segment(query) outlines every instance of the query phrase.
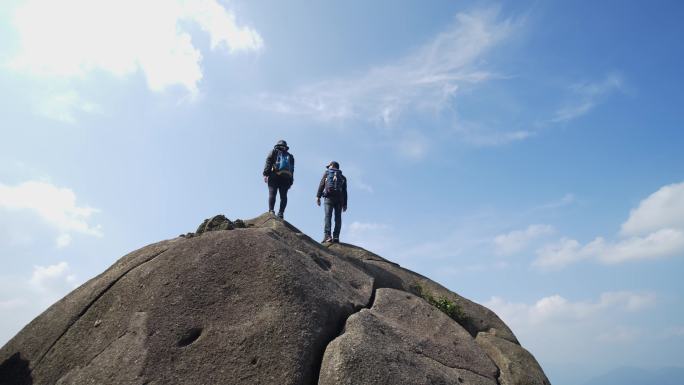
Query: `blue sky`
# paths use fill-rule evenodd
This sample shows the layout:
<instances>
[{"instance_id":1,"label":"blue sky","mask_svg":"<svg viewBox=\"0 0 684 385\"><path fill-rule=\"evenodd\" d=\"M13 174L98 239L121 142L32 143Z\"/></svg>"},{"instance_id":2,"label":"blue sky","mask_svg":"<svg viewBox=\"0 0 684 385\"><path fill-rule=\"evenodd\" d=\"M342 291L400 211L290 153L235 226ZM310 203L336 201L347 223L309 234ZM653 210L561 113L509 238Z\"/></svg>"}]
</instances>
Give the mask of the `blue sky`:
<instances>
[{"instance_id":1,"label":"blue sky","mask_svg":"<svg viewBox=\"0 0 684 385\"><path fill-rule=\"evenodd\" d=\"M8 340L26 323L75 286L96 275L130 250L192 230L205 218L221 212L232 218L250 218L266 211L267 192L260 175L266 153L278 139L286 139L298 163L286 218L314 238L322 237L322 210L314 204L317 183L327 161L338 160L350 184L349 210L344 217L343 240L364 246L497 311L538 359L555 385L574 384L621 366L684 366L684 288L678 273L684 269L684 140L681 86L684 82L683 6L676 2L464 2L353 1L324 3L260 1L87 1L9 0L0 5L0 243L0 343Z\"/></svg>"}]
</instances>

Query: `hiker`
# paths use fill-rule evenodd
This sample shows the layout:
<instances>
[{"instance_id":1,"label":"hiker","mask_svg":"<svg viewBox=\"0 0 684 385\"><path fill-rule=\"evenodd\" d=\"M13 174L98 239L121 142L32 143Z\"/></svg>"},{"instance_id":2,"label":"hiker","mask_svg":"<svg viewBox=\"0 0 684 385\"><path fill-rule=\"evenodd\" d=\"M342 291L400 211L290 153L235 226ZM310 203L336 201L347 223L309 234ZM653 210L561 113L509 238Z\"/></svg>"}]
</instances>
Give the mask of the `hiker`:
<instances>
[{"instance_id":1,"label":"hiker","mask_svg":"<svg viewBox=\"0 0 684 385\"><path fill-rule=\"evenodd\" d=\"M294 163L294 157L288 152L289 148L285 140L280 140L267 155L263 173L264 182L267 183L269 191L269 213L274 213L276 195L279 191L280 197L280 201L279 210L277 216L284 219L284 213L287 203L287 192L293 183Z\"/></svg>"},{"instance_id":2,"label":"hiker","mask_svg":"<svg viewBox=\"0 0 684 385\"><path fill-rule=\"evenodd\" d=\"M346 177L343 176L338 162L332 161L326 166L326 170L319 184L316 200L317 205L321 206L321 197L325 197L324 205L325 213L324 236L322 243L339 243L339 238L342 222L341 216L343 212L347 210L347 186ZM335 225L331 237L331 221L333 213L335 218Z\"/></svg>"}]
</instances>

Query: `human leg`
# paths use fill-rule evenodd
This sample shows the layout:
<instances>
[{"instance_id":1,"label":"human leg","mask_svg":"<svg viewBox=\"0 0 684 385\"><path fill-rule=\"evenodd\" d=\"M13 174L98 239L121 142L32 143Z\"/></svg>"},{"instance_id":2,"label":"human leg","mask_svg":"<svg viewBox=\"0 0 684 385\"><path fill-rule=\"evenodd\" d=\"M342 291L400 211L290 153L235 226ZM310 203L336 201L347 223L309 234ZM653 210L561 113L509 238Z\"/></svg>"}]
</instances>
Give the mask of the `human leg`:
<instances>
[{"instance_id":1,"label":"human leg","mask_svg":"<svg viewBox=\"0 0 684 385\"><path fill-rule=\"evenodd\" d=\"M278 216L283 217L284 212L287 205L287 193L289 189L289 185L285 184L283 184L278 187L278 189L280 196L280 200L279 211Z\"/></svg>"},{"instance_id":2,"label":"human leg","mask_svg":"<svg viewBox=\"0 0 684 385\"><path fill-rule=\"evenodd\" d=\"M324 223L324 233L325 239L326 239L330 238L331 230L331 223L333 211L334 204L332 203L330 199L326 198L324 202L324 210L325 214Z\"/></svg>"},{"instance_id":3,"label":"human leg","mask_svg":"<svg viewBox=\"0 0 684 385\"><path fill-rule=\"evenodd\" d=\"M335 223L333 233L333 241L335 241L339 242L339 237L341 229L342 223L342 210L341 203L337 202L334 206L334 211Z\"/></svg>"},{"instance_id":4,"label":"human leg","mask_svg":"<svg viewBox=\"0 0 684 385\"><path fill-rule=\"evenodd\" d=\"M274 212L275 203L277 191L277 187L269 181L268 187L269 193L268 203L269 205L269 212Z\"/></svg>"}]
</instances>

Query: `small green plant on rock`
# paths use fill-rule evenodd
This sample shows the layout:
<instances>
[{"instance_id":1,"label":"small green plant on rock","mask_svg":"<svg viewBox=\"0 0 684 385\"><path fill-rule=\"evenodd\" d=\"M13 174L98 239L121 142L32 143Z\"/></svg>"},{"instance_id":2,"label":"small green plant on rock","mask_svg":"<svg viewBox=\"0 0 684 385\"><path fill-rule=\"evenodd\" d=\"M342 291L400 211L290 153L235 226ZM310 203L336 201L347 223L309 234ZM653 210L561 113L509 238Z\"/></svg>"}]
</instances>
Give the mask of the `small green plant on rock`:
<instances>
[{"instance_id":1,"label":"small green plant on rock","mask_svg":"<svg viewBox=\"0 0 684 385\"><path fill-rule=\"evenodd\" d=\"M447 298L448 297L442 296L436 298L425 288L421 285L416 283L410 287L414 290L414 292L451 318L460 324L468 318L460 306Z\"/></svg>"}]
</instances>

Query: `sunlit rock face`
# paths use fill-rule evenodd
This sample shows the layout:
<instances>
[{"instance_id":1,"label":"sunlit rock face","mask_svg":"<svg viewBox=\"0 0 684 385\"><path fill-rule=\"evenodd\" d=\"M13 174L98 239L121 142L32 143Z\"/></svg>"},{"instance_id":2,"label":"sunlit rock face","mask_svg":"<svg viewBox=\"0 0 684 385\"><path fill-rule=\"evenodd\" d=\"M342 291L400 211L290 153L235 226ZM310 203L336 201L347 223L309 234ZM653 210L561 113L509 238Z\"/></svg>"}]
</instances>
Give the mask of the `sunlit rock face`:
<instances>
[{"instance_id":1,"label":"sunlit rock face","mask_svg":"<svg viewBox=\"0 0 684 385\"><path fill-rule=\"evenodd\" d=\"M27 384L326 384L493 384L550 384L533 356L519 345L513 333L493 312L450 291L432 281L361 248L345 244L321 245L274 215L265 214L251 220L234 222L220 215L203 222L196 232L153 244L122 257L113 266L64 297L29 324L0 350L0 384Z\"/></svg>"}]
</instances>

